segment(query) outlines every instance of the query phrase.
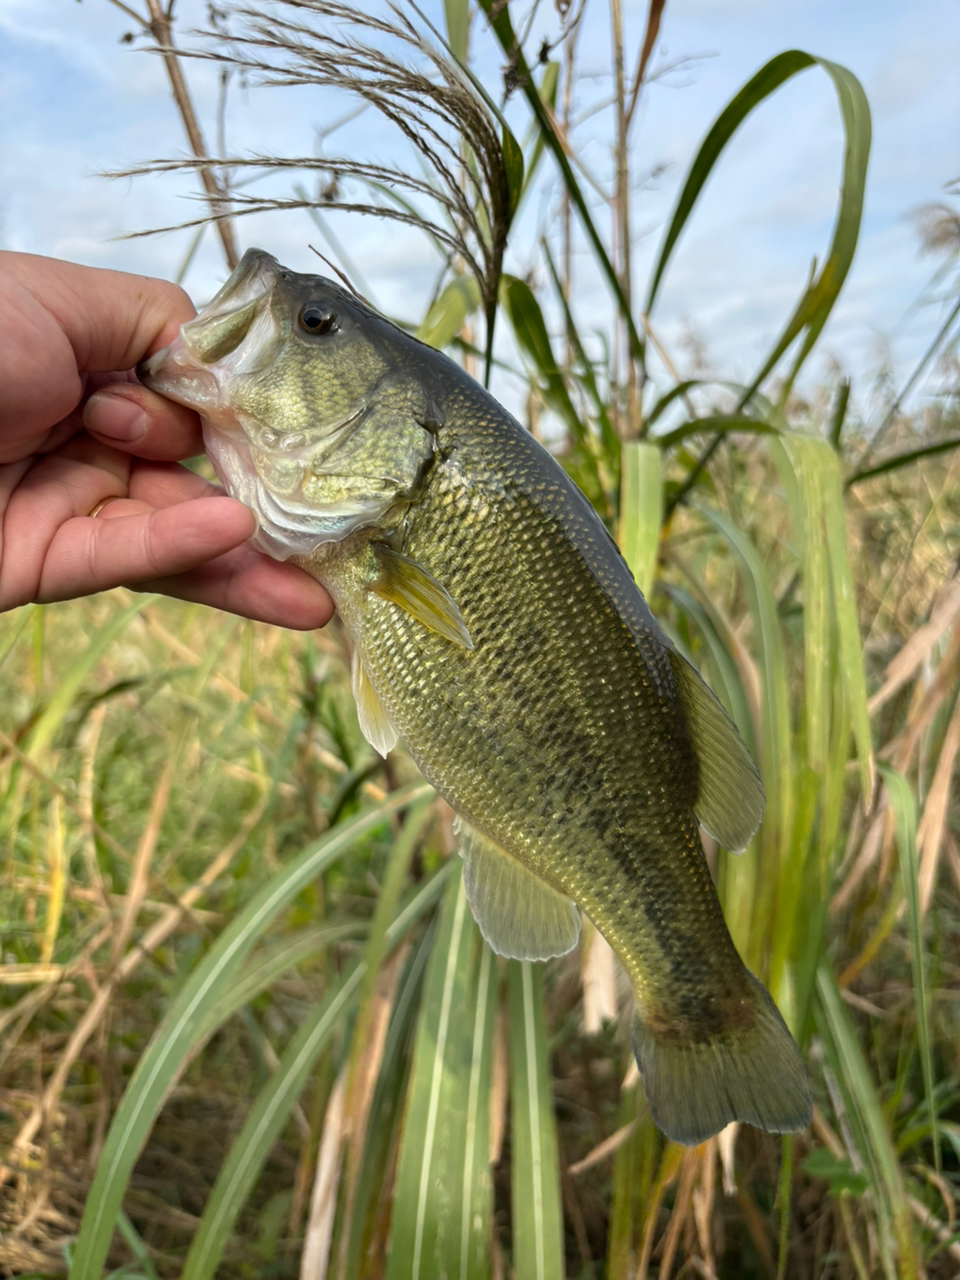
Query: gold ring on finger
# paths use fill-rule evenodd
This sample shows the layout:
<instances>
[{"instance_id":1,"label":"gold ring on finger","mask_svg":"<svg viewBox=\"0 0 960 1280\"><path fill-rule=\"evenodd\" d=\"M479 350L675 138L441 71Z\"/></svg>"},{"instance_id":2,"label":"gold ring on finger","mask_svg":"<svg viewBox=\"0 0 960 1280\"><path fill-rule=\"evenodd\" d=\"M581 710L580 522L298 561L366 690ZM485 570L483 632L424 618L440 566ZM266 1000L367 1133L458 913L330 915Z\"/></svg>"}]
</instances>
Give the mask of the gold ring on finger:
<instances>
[{"instance_id":1,"label":"gold ring on finger","mask_svg":"<svg viewBox=\"0 0 960 1280\"><path fill-rule=\"evenodd\" d=\"M107 505L119 499L120 495L111 495L100 500L88 513L88 518L96 518Z\"/></svg>"}]
</instances>

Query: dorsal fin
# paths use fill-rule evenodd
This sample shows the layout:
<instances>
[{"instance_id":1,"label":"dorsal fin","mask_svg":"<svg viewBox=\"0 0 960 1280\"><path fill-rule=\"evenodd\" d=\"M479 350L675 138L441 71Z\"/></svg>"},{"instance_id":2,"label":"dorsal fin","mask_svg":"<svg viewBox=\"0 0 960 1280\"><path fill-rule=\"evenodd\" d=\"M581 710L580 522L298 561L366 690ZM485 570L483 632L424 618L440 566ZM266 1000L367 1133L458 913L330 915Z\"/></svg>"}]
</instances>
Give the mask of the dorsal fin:
<instances>
[{"instance_id":1,"label":"dorsal fin","mask_svg":"<svg viewBox=\"0 0 960 1280\"><path fill-rule=\"evenodd\" d=\"M765 803L765 795L759 773L734 724L715 695L704 682L697 671L676 650L670 650L670 659L687 715L699 764L699 790L695 812L700 823L725 848L737 853L746 847L760 823Z\"/></svg>"}]
</instances>

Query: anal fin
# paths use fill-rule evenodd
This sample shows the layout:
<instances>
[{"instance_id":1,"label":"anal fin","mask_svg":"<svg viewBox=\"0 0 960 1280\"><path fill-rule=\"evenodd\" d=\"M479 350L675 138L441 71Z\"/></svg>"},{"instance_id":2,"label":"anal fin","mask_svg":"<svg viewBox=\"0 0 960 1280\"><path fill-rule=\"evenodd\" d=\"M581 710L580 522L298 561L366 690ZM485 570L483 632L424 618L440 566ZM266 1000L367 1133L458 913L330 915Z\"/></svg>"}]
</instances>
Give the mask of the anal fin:
<instances>
[{"instance_id":1,"label":"anal fin","mask_svg":"<svg viewBox=\"0 0 960 1280\"><path fill-rule=\"evenodd\" d=\"M387 716L380 700L363 666L359 653L355 647L352 660L352 688L358 711L359 726L364 737L384 759L397 743L399 735Z\"/></svg>"},{"instance_id":2,"label":"anal fin","mask_svg":"<svg viewBox=\"0 0 960 1280\"><path fill-rule=\"evenodd\" d=\"M456 824L459 851L464 863L464 885L467 898L481 932L494 951L509 958L525 960L542 960L568 952L576 945L580 930L579 912L570 898L552 888L489 838L458 817Z\"/></svg>"}]
</instances>

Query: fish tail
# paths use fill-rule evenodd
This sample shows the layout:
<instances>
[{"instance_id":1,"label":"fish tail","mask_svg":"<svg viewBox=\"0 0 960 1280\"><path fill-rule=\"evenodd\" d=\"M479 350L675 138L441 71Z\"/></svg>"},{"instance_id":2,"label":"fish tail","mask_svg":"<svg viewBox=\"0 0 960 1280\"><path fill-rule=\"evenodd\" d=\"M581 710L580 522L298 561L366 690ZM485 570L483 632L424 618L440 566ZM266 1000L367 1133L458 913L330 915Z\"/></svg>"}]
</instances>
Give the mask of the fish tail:
<instances>
[{"instance_id":1,"label":"fish tail","mask_svg":"<svg viewBox=\"0 0 960 1280\"><path fill-rule=\"evenodd\" d=\"M632 1026L633 1046L653 1119L660 1130L671 1140L693 1146L705 1140L733 1121L741 1121L773 1133L796 1132L810 1124L812 1104L807 1071L798 1049L770 995L758 980L746 973L754 1016L746 1021L740 1016L737 1027L697 1040L658 1034L635 1013Z\"/></svg>"}]
</instances>

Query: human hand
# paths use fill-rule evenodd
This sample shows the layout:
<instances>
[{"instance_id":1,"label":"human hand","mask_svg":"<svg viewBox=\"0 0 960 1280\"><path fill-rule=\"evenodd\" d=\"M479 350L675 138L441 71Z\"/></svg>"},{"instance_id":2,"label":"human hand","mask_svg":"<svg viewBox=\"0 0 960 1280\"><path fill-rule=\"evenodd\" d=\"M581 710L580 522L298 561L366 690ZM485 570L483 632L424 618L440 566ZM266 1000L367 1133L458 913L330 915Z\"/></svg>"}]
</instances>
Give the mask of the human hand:
<instances>
[{"instance_id":1,"label":"human hand","mask_svg":"<svg viewBox=\"0 0 960 1280\"><path fill-rule=\"evenodd\" d=\"M0 611L31 601L43 603L89 594L118 585L150 589L288 627L306 629L325 625L334 610L329 594L304 571L261 555L247 541L256 526L251 512L178 462L204 450L198 416L139 385L131 370L139 360L168 344L195 311L184 291L159 279L85 267L31 255L0 252Z\"/></svg>"}]
</instances>

